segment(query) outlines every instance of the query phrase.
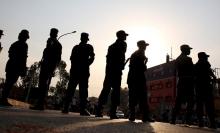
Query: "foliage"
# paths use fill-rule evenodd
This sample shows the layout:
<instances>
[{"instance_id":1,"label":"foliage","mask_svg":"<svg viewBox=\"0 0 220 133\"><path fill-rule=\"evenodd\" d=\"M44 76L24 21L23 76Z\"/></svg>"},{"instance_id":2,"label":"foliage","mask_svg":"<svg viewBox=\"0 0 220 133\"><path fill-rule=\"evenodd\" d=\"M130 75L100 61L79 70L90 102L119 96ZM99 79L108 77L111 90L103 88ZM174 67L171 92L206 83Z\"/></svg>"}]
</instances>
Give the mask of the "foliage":
<instances>
[{"instance_id":1,"label":"foliage","mask_svg":"<svg viewBox=\"0 0 220 133\"><path fill-rule=\"evenodd\" d=\"M66 66L67 66L65 61L62 60L57 67L56 71L55 72L55 76L59 77L57 82L56 87L51 87L49 88L49 92L54 98L54 106L55 104L56 108L60 108L57 106L61 106L66 89L69 79L69 73L65 70Z\"/></svg>"},{"instance_id":2,"label":"foliage","mask_svg":"<svg viewBox=\"0 0 220 133\"><path fill-rule=\"evenodd\" d=\"M18 100L23 100L24 94L24 89L21 85L17 84L16 84L12 86L9 97L10 98ZM2 93L2 89L3 89L5 83L5 79L4 78L0 78L0 87L1 93L0 94L1 95L2 95L1 92Z\"/></svg>"},{"instance_id":3,"label":"foliage","mask_svg":"<svg viewBox=\"0 0 220 133\"><path fill-rule=\"evenodd\" d=\"M125 88L121 88L120 101L120 105L118 109L119 110L121 110L125 115L125 117L127 117L129 112L128 107L128 97L129 99L128 89L126 86Z\"/></svg>"},{"instance_id":4,"label":"foliage","mask_svg":"<svg viewBox=\"0 0 220 133\"><path fill-rule=\"evenodd\" d=\"M120 91L120 105L117 109L117 110L121 110L125 115L126 118L128 114L128 89L126 86L125 88L121 88ZM106 105L105 106L104 110L103 111L104 114L108 114L111 106L111 92L108 97L108 101Z\"/></svg>"},{"instance_id":5,"label":"foliage","mask_svg":"<svg viewBox=\"0 0 220 133\"><path fill-rule=\"evenodd\" d=\"M27 68L27 74L26 76L21 78L21 81L22 87L26 88L30 88L37 87L39 80L40 66L39 62L35 62L32 66L31 64L31 67Z\"/></svg>"},{"instance_id":6,"label":"foliage","mask_svg":"<svg viewBox=\"0 0 220 133\"><path fill-rule=\"evenodd\" d=\"M56 76L58 76L58 80L59 79L56 85L54 92L52 94L59 97L61 96L61 98L64 94L67 86L67 84L69 80L69 73L65 70L66 66L66 62L62 60L57 67L57 69L55 73Z\"/></svg>"},{"instance_id":7,"label":"foliage","mask_svg":"<svg viewBox=\"0 0 220 133\"><path fill-rule=\"evenodd\" d=\"M36 62L33 64L28 68L27 69L27 74L26 76L21 78L21 82L19 86L22 86L20 87L25 89L24 93L26 94L24 94L26 98L25 97L26 102L29 98L30 95L31 97L31 93L34 91L33 88L37 88L39 80L40 66L40 62Z\"/></svg>"}]
</instances>

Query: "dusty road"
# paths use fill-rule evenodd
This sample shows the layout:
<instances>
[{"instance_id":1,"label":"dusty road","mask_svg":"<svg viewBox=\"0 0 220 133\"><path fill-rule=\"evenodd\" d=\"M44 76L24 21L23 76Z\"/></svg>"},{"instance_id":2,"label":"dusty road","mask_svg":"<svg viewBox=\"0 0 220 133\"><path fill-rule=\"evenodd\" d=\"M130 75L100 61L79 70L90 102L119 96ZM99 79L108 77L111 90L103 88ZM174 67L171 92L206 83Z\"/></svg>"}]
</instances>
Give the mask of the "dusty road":
<instances>
[{"instance_id":1,"label":"dusty road","mask_svg":"<svg viewBox=\"0 0 220 133\"><path fill-rule=\"evenodd\" d=\"M0 133L203 133L220 132L220 129L214 130L206 128L199 128L195 126L188 127L183 125L172 125L168 123L162 123L158 122L150 123L143 123L137 120L134 122L130 122L126 119L111 120L107 117L101 118L97 118L93 116L85 117L81 116L77 113L62 114L60 111L49 110L41 111L35 111L27 109L16 108L14 107L10 108L0 107Z\"/></svg>"}]
</instances>

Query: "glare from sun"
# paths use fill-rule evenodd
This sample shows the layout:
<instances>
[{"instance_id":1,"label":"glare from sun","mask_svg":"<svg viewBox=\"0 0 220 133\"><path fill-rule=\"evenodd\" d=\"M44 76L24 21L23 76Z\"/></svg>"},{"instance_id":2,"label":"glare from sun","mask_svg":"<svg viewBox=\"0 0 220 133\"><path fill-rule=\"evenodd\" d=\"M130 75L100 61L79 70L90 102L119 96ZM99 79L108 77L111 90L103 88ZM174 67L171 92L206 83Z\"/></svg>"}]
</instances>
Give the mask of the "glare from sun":
<instances>
[{"instance_id":1,"label":"glare from sun","mask_svg":"<svg viewBox=\"0 0 220 133\"><path fill-rule=\"evenodd\" d=\"M137 41L141 40L145 40L146 42L150 44L147 48L145 53L148 58L148 66L153 66L161 64L165 62L166 60L166 54L169 53L169 49L170 49L169 45L163 37L159 30L154 28L146 27L135 27L125 30L127 31L129 35L127 38L127 44L128 44L126 56L129 57L130 57L132 53L138 49L136 43L137 45Z\"/></svg>"}]
</instances>

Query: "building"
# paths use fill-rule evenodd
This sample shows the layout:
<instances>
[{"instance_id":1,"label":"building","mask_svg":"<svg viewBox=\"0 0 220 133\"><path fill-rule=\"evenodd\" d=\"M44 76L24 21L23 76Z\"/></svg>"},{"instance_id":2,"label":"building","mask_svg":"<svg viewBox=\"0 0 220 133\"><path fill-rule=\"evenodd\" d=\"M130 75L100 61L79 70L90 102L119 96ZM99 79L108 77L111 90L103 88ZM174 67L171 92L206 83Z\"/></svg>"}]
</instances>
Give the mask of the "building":
<instances>
[{"instance_id":1,"label":"building","mask_svg":"<svg viewBox=\"0 0 220 133\"><path fill-rule=\"evenodd\" d=\"M176 77L176 73L174 63L174 61L171 61L166 63L149 68L147 70L145 74L147 78L148 93L150 110L154 113L154 115L160 116L165 112L167 112L171 110L174 104L176 95L176 82L177 78Z\"/></svg>"},{"instance_id":2,"label":"building","mask_svg":"<svg viewBox=\"0 0 220 133\"><path fill-rule=\"evenodd\" d=\"M174 61L171 61L167 60L167 62L147 69L146 73L145 71L145 75L147 78L147 84L149 103L150 108L151 112L158 117L160 117L157 119L162 119L163 115L163 114L168 112L171 113L171 111L174 105L176 96L176 90L177 80L175 66ZM213 85L214 89L215 101L215 105L217 117L220 117L220 80L218 74L218 68L213 69L213 70L218 79L217 80Z\"/></svg>"}]
</instances>

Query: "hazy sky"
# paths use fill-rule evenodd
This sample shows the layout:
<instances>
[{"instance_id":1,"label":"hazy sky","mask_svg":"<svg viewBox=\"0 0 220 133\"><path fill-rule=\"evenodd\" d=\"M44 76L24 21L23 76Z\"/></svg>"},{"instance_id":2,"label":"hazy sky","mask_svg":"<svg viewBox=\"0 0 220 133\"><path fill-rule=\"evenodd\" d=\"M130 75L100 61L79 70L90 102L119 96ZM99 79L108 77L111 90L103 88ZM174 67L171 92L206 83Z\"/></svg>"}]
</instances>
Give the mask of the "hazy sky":
<instances>
[{"instance_id":1,"label":"hazy sky","mask_svg":"<svg viewBox=\"0 0 220 133\"><path fill-rule=\"evenodd\" d=\"M204 51L211 55L209 59L213 67L220 67L220 18L220 0L133 0L0 0L0 8L1 16L0 29L3 29L5 36L0 40L4 48L0 55L0 77L5 77L4 69L8 58L8 50L11 44L17 40L18 33L23 29L28 29L30 33L30 39L27 41L29 46L28 57L28 66L41 59L43 50L45 48L50 29L54 27L59 29L59 35L76 30L77 33L65 36L59 40L63 46L62 59L68 63L67 72L70 68L70 62L69 58L71 53L72 47L80 42L80 32L87 32L91 35L89 43L93 45L96 54L94 62L91 67L91 73L89 85L89 96L98 96L102 88L105 72L106 55L108 47L116 40L115 32L122 29L129 33L127 40L128 47L126 55L127 58L137 49L136 42L142 39L151 44L146 51L148 58L148 67L150 67L164 63L166 54L170 52L172 47L172 54L175 59L180 53L179 46L184 43L189 44L193 49L191 55L195 64L197 60L197 52ZM127 86L126 82L128 67L127 65L123 75L122 87Z\"/></svg>"}]
</instances>

